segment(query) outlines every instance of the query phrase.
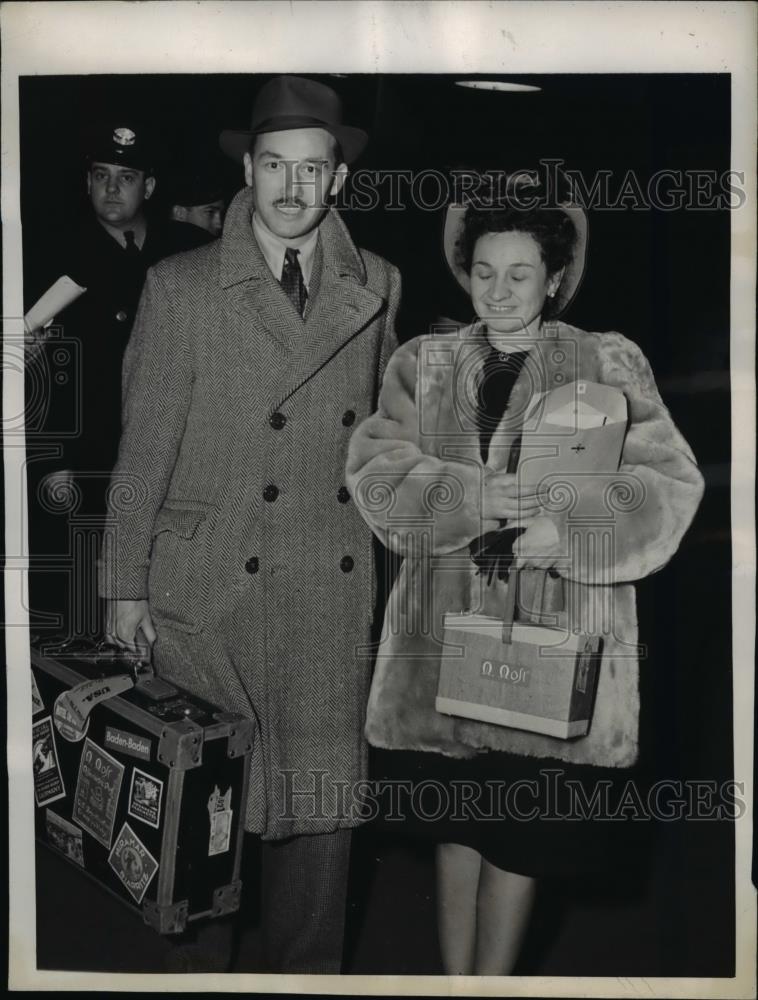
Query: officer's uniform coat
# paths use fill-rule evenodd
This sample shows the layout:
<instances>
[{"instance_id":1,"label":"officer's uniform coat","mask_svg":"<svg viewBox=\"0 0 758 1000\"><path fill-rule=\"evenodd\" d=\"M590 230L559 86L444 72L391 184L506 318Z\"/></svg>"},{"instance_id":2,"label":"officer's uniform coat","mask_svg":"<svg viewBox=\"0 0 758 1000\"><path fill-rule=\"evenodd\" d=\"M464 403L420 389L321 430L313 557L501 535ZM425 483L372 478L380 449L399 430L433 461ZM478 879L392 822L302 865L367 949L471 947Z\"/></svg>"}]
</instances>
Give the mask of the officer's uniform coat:
<instances>
[{"instance_id":1,"label":"officer's uniform coat","mask_svg":"<svg viewBox=\"0 0 758 1000\"><path fill-rule=\"evenodd\" d=\"M89 213L73 231L53 237L39 255L44 259L39 274L30 280L30 305L64 273L87 290L55 319L56 333L46 345L45 377L38 380L47 386L47 400L36 409L44 413L44 428L50 438L59 444L63 455L52 463L55 468L107 477L115 461L120 433L120 386L123 355L131 331L148 267L166 256L207 242L208 235L193 226L199 237L150 220L142 249L132 255Z\"/></svg>"},{"instance_id":2,"label":"officer's uniform coat","mask_svg":"<svg viewBox=\"0 0 758 1000\"><path fill-rule=\"evenodd\" d=\"M351 797L353 784L366 776L367 751L362 732L370 678L369 640L375 595L372 538L344 484L347 445L355 424L375 410L381 373L395 345L394 324L400 286L398 271L371 253L356 249L335 211L321 223L305 321L297 314L267 266L251 231L252 192L245 188L232 201L220 241L162 262L149 273L124 364L124 427L110 500L116 529L105 545L102 591L108 597L148 599L159 637L153 654L159 672L226 708L254 716L257 726L246 827L270 839L357 825L360 820ZM347 795L331 794L339 781L347 784ZM307 795L287 796L288 783Z\"/></svg>"}]
</instances>

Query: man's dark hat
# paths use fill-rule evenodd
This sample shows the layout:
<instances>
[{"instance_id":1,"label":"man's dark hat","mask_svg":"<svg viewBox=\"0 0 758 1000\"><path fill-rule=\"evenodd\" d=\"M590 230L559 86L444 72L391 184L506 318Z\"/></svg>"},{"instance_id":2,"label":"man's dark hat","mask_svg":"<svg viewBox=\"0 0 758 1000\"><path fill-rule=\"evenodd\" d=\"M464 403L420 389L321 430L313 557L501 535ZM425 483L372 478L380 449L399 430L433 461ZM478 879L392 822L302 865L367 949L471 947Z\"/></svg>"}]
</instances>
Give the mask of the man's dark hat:
<instances>
[{"instance_id":1,"label":"man's dark hat","mask_svg":"<svg viewBox=\"0 0 758 1000\"><path fill-rule=\"evenodd\" d=\"M330 87L312 80L294 76L281 76L273 79L262 87L255 100L249 130L226 130L221 133L219 141L222 150L235 161L242 162L244 153L249 151L254 136L263 133L305 128L323 128L335 137L340 144L345 162L350 163L361 154L369 138L363 130L342 124L343 112L341 99Z\"/></svg>"},{"instance_id":2,"label":"man's dark hat","mask_svg":"<svg viewBox=\"0 0 758 1000\"><path fill-rule=\"evenodd\" d=\"M114 164L143 171L149 174L155 169L154 152L145 130L136 124L125 119L118 119L98 128L88 146L87 157L88 163L99 162Z\"/></svg>"},{"instance_id":3,"label":"man's dark hat","mask_svg":"<svg viewBox=\"0 0 758 1000\"><path fill-rule=\"evenodd\" d=\"M224 199L223 185L220 176L210 169L199 168L193 171L184 171L176 175L171 185L171 200L173 204L189 208L194 206L205 205Z\"/></svg>"}]
</instances>

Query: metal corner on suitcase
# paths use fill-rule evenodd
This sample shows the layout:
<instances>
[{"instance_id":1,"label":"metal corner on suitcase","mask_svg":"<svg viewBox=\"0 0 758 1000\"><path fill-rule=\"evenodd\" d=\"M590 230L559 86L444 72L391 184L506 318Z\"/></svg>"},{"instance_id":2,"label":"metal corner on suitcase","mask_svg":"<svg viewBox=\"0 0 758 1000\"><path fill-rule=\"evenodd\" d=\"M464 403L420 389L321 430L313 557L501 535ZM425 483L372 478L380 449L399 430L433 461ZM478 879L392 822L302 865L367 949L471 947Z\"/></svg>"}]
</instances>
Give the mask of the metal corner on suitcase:
<instances>
[{"instance_id":1,"label":"metal corner on suitcase","mask_svg":"<svg viewBox=\"0 0 758 1000\"><path fill-rule=\"evenodd\" d=\"M239 908L241 895L242 883L238 880L227 885L218 887L213 891L212 917L218 917L237 912Z\"/></svg>"},{"instance_id":2,"label":"metal corner on suitcase","mask_svg":"<svg viewBox=\"0 0 758 1000\"><path fill-rule=\"evenodd\" d=\"M234 758L246 755L252 751L254 738L254 721L250 719L240 716L231 721L230 719L230 725L227 754L229 758Z\"/></svg>"},{"instance_id":3,"label":"metal corner on suitcase","mask_svg":"<svg viewBox=\"0 0 758 1000\"><path fill-rule=\"evenodd\" d=\"M201 766L204 735L204 728L189 719L184 719L178 722L167 724L161 732L157 755L157 759L168 767L183 770L187 770Z\"/></svg>"},{"instance_id":4,"label":"metal corner on suitcase","mask_svg":"<svg viewBox=\"0 0 758 1000\"><path fill-rule=\"evenodd\" d=\"M189 906L187 900L161 905L153 900L146 900L142 910L144 922L159 933L164 934L177 934L183 932L187 923Z\"/></svg>"}]
</instances>

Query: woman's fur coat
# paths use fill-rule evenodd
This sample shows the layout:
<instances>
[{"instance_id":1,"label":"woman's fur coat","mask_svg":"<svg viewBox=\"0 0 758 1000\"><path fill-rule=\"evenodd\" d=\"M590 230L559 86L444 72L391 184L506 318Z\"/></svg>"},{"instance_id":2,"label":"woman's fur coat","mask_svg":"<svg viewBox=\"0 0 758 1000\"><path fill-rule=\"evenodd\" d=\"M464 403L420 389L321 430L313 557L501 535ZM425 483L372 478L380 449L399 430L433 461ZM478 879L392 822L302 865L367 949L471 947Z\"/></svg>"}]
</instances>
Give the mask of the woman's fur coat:
<instances>
[{"instance_id":1,"label":"woman's fur coat","mask_svg":"<svg viewBox=\"0 0 758 1000\"><path fill-rule=\"evenodd\" d=\"M367 710L366 735L378 747L435 751L464 758L486 748L599 766L630 767L637 757L639 715L637 625L633 582L663 567L675 552L700 502L704 484L691 452L659 396L649 364L637 346L617 333L588 333L559 322L544 325L511 394L509 406L492 439L487 465L481 461L476 416L476 385L489 347L480 324L448 334L419 337L398 349L388 365L377 412L358 427L348 450L348 484L363 516L384 544L405 557L390 597ZM522 458L538 440L530 439L528 404L533 395L580 379L620 388L628 402L629 423L618 473L576 477L575 489L552 489L543 514L555 525L565 557L555 563L560 579L545 578L543 570L522 570L519 591L520 614L528 619L551 605L551 587L565 587L565 613L558 623L603 635L603 651L593 720L588 734L571 741L442 714L435 710L444 612L477 607L482 579L469 554L469 542L499 524L482 518L481 503L489 472L506 470L510 451L519 438Z\"/></svg>"}]
</instances>

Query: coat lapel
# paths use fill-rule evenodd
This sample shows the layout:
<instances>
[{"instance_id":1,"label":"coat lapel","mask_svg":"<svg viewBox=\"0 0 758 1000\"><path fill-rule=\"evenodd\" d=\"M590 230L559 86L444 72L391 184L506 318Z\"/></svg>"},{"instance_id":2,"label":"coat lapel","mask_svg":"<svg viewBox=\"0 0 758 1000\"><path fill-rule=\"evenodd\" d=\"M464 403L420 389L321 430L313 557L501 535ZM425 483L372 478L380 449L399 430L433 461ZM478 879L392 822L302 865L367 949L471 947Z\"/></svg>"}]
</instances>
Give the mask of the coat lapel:
<instances>
[{"instance_id":1,"label":"coat lapel","mask_svg":"<svg viewBox=\"0 0 758 1000\"><path fill-rule=\"evenodd\" d=\"M480 326L475 324L459 330L451 336L425 338L423 345L424 355L421 360L422 392L429 417L422 417L422 433L434 435L437 440L430 443L442 459L470 462L481 465L477 419L477 387L488 348Z\"/></svg>"},{"instance_id":2,"label":"coat lapel","mask_svg":"<svg viewBox=\"0 0 758 1000\"><path fill-rule=\"evenodd\" d=\"M252 227L252 190L246 187L237 194L230 205L221 243L220 283L227 292L232 309L241 322L243 329L259 329L274 342L283 355L291 356L296 354L304 334L305 324L287 298L278 281L274 278L254 237Z\"/></svg>"},{"instance_id":3,"label":"coat lapel","mask_svg":"<svg viewBox=\"0 0 758 1000\"><path fill-rule=\"evenodd\" d=\"M368 288L364 264L344 225L335 211L331 210L321 224L308 305L280 402L310 378L355 336L364 330L386 307L386 300Z\"/></svg>"}]
</instances>

